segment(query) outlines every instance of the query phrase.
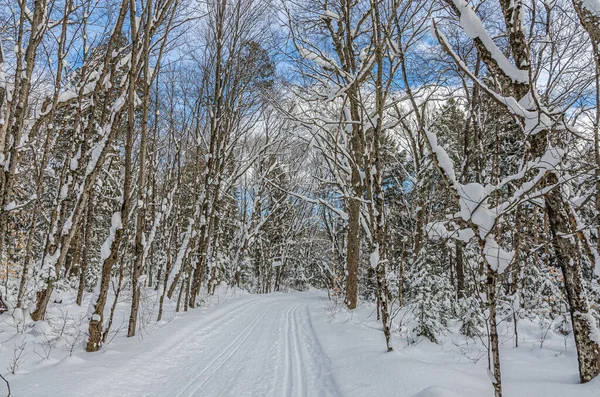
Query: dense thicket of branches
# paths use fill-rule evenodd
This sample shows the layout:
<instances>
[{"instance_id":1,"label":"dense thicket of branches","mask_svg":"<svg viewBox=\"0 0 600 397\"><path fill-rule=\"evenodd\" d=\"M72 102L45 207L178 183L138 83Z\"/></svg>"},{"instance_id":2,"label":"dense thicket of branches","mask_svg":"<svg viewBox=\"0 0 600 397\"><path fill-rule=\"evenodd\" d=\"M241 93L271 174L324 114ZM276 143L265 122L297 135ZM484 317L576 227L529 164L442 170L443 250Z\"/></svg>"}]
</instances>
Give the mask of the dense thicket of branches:
<instances>
[{"instance_id":1,"label":"dense thicket of branches","mask_svg":"<svg viewBox=\"0 0 600 397\"><path fill-rule=\"evenodd\" d=\"M221 283L261 293L314 286L327 289L331 299L355 308L360 300L376 300L388 350L392 350L390 332L435 340L452 318L460 318L465 335L487 337L496 396L502 394L497 319L508 318L515 323L526 317L555 324L574 336L582 383L600 374L599 298L600 248L600 3L596 0L511 1L417 0L109 0L1 0L0 13L0 207L1 309L25 320L43 320L56 291L73 291L79 305L89 304L87 351L96 351L107 341L117 300L125 295L131 306L127 336L135 336L145 291L156 291L159 321L167 300L177 301L177 311L197 307L203 293L212 294Z\"/></svg>"}]
</instances>

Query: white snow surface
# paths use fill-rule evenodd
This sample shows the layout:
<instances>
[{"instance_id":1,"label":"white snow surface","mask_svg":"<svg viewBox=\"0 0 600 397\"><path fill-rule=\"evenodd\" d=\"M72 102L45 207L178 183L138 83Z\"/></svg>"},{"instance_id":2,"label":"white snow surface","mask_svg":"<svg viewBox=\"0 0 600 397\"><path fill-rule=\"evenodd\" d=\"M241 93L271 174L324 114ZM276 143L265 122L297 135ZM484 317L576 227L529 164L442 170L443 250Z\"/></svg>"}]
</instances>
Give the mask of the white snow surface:
<instances>
[{"instance_id":1,"label":"white snow surface","mask_svg":"<svg viewBox=\"0 0 600 397\"><path fill-rule=\"evenodd\" d=\"M527 83L529 79L527 72L514 66L500 50L490 36L470 4L465 0L453 0L454 4L460 13L460 25L468 36L472 39L479 38L485 47L490 53L492 57L503 72L515 82L523 83Z\"/></svg>"},{"instance_id":2,"label":"white snow surface","mask_svg":"<svg viewBox=\"0 0 600 397\"><path fill-rule=\"evenodd\" d=\"M396 333L393 338L395 351L387 354L379 322L375 317L373 304L364 304L352 312L330 302L322 292L257 295L240 294L239 290L228 289L223 294L221 286L219 296L205 297L205 306L178 314L172 312L172 302L167 303L165 321L140 331L135 338L125 338L128 302L119 303L115 320L117 330L122 320L125 328L97 353L84 353L82 344L75 347L73 354L55 347L49 360L29 352L16 375L7 374L14 347L26 340L30 349L51 327L45 322L37 322L23 333L10 336L11 328L6 314L0 317L0 332L3 348L0 352L0 368L11 384L12 396L76 397L87 396L118 397L152 396L171 397L195 396L212 397L242 396L451 397L491 397L493 392L488 376L484 348L456 334L445 337L439 346L425 340L410 345ZM520 327L520 348L513 348L509 332L513 324L501 323L503 387L505 397L531 397L598 396L599 379L584 385L578 384L577 363L572 343L565 344L561 335L548 334L543 349L539 349L539 326L522 321ZM63 312L76 313L78 307L65 297L62 305L52 303L49 313L60 317ZM0 395L4 395L4 384L0 382Z\"/></svg>"}]
</instances>

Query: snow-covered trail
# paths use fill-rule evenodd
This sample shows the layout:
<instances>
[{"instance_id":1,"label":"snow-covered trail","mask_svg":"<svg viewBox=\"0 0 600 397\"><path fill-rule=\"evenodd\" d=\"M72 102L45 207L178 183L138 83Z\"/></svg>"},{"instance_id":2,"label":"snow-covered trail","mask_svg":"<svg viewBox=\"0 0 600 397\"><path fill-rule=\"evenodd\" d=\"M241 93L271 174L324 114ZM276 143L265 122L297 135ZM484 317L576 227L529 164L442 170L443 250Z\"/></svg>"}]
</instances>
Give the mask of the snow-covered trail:
<instances>
[{"instance_id":1,"label":"snow-covered trail","mask_svg":"<svg viewBox=\"0 0 600 397\"><path fill-rule=\"evenodd\" d=\"M471 341L467 345L462 335L447 335L440 345L423 340L408 346L406 340L394 334L394 352L387 354L380 324L376 319L374 304L365 304L351 312L336 306L321 292L232 296L227 294L210 297L211 304L178 315L157 327L134 338L126 338L123 334L128 320L128 303L124 302L115 321L114 329L122 328L118 336L98 353L85 353L81 345L72 356L61 361L41 359L29 351L29 365L17 374L9 376L12 397L237 397L241 396L264 397L363 397L367 396L396 397L484 397L493 395L485 358L485 348ZM600 388L600 378L585 385L578 385L576 357L572 346L566 351L562 335L548 337L543 349L539 348L538 325L524 323L520 331L520 348L514 349L510 333L503 333L502 342L503 385L506 397L598 397ZM10 352L10 340L3 345L6 358ZM65 357L69 352L56 351L53 357ZM513 324L505 324L503 330L512 329ZM151 316L149 327L155 322ZM8 360L0 365L6 367Z\"/></svg>"},{"instance_id":2,"label":"snow-covered trail","mask_svg":"<svg viewBox=\"0 0 600 397\"><path fill-rule=\"evenodd\" d=\"M330 361L321 348L312 325L309 304L315 299L302 299L300 294L289 295L277 294L265 296L248 296L206 309L193 310L173 320L181 324L168 324L134 347L126 346L126 352L118 352L120 346L110 345L105 352L72 358L73 365L61 365L31 374L24 395L32 395L31 387L35 385L41 396L171 396L175 397L206 396L340 396L330 368Z\"/></svg>"}]
</instances>

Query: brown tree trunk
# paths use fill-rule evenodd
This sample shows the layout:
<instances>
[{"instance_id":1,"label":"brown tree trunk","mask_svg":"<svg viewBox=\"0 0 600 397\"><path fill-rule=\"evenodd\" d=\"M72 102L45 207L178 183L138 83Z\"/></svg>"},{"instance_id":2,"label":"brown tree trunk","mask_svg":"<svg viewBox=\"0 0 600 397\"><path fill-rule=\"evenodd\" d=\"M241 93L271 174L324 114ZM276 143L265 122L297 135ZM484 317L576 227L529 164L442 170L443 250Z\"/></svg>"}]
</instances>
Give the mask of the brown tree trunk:
<instances>
[{"instance_id":1,"label":"brown tree trunk","mask_svg":"<svg viewBox=\"0 0 600 397\"><path fill-rule=\"evenodd\" d=\"M389 295L389 291L386 274L385 263L380 263L377 267L376 271L378 288L378 299L381 309L381 320L388 353L393 350L391 342L391 334L389 325L390 321L390 310L389 303L391 300Z\"/></svg>"},{"instance_id":2,"label":"brown tree trunk","mask_svg":"<svg viewBox=\"0 0 600 397\"><path fill-rule=\"evenodd\" d=\"M110 280L113 267L117 260L117 256L118 242L116 241L121 239L115 237L115 241L113 243L113 249L111 249L111 255L104 260L101 272L99 291L96 302L94 304L94 311L88 327L89 337L86 347L86 351L93 352L100 350L103 333L103 324L104 308L106 303Z\"/></svg>"},{"instance_id":3,"label":"brown tree trunk","mask_svg":"<svg viewBox=\"0 0 600 397\"><path fill-rule=\"evenodd\" d=\"M156 74L150 72L148 62L145 62L142 71L142 81L145 83L143 87L143 99L139 151L139 168L137 185L140 205L138 209L135 237L135 258L133 266L131 278L132 286L132 299L131 308L128 326L128 337L134 336L136 332L137 320L139 308L140 292L139 278L141 277L145 264L145 254L144 235L146 223L146 210L148 205L147 168L147 152L148 120L149 116L151 79L152 80ZM150 57L149 50L150 31L152 12L144 13L146 19L143 43L141 47L141 53L143 57ZM139 33L132 29L132 35L131 39L133 43L139 42ZM146 6L152 7L151 0ZM132 24L135 17L131 17Z\"/></svg>"},{"instance_id":4,"label":"brown tree trunk","mask_svg":"<svg viewBox=\"0 0 600 397\"><path fill-rule=\"evenodd\" d=\"M348 227L347 246L346 269L347 274L346 281L346 286L345 303L349 309L353 309L357 307L358 287L358 273L360 250L360 208L361 204L359 198L351 198L348 208Z\"/></svg>"},{"instance_id":5,"label":"brown tree trunk","mask_svg":"<svg viewBox=\"0 0 600 397\"><path fill-rule=\"evenodd\" d=\"M157 290L162 291L160 292L159 309L157 318L157 322L161 321L162 317L163 309L164 299L167 293L169 275L171 271L172 263L172 252L173 242L177 240L177 227L175 227L175 230L170 233L169 238L167 250L167 262L165 266L164 275L161 281L161 273L162 265L159 269L159 273L157 276ZM174 279L173 285L176 284ZM179 296L178 298L178 306L179 304ZM159 287L162 285L162 288Z\"/></svg>"},{"instance_id":6,"label":"brown tree trunk","mask_svg":"<svg viewBox=\"0 0 600 397\"><path fill-rule=\"evenodd\" d=\"M552 244L556 256L556 260L562 271L569 307L578 357L580 381L585 384L600 374L600 348L591 332L595 327L594 321L587 298L581 265L583 253L578 244L575 233L577 229L573 219L570 215L570 209L563 197L560 187L556 187L545 195L546 207L550 228L552 232ZM557 175L551 172L548 176L548 184L558 183Z\"/></svg>"},{"instance_id":7,"label":"brown tree trunk","mask_svg":"<svg viewBox=\"0 0 600 397\"><path fill-rule=\"evenodd\" d=\"M188 312L188 304L190 296L190 292L191 280L190 282L191 277L189 273L190 272L188 272L183 283L181 284L185 286L185 291L184 308L184 312Z\"/></svg>"},{"instance_id":8,"label":"brown tree trunk","mask_svg":"<svg viewBox=\"0 0 600 397\"><path fill-rule=\"evenodd\" d=\"M456 293L457 299L462 299L464 296L464 284L465 280L464 275L463 249L464 243L457 240L455 250L456 256L455 260L456 272Z\"/></svg>"},{"instance_id":9,"label":"brown tree trunk","mask_svg":"<svg viewBox=\"0 0 600 397\"><path fill-rule=\"evenodd\" d=\"M70 215L72 226L67 234L61 236L57 247L52 244L53 255L59 255L55 265L56 273L58 275L66 259L71 243L80 224L92 189L109 150L109 145L105 145L102 149L99 157L94 160L94 166L91 172L87 173L80 190L75 206ZM98 90L94 91L92 97L92 113L96 106L104 105L101 114L95 122L88 122L88 130L92 129L94 125L102 125L109 130L105 138L107 142L111 142L116 136L118 130L116 126L120 123L122 112L122 107L111 113L110 106L106 106L111 97L105 93L104 102L100 100L100 89L104 85L98 85ZM113 49L119 36L128 7L128 0L122 0L119 13L108 44L105 60L105 64L98 80L103 81L110 71L114 71L115 66ZM54 280L49 278L46 288L38 292L38 301L36 309L31 315L32 320L39 320L44 317L49 299L53 289ZM70 191L74 188L74 184L69 184Z\"/></svg>"},{"instance_id":10,"label":"brown tree trunk","mask_svg":"<svg viewBox=\"0 0 600 397\"><path fill-rule=\"evenodd\" d=\"M108 322L106 327L103 332L102 337L102 343L105 343L109 334L113 321L114 315L120 294L122 289L122 285L124 273L124 260L125 256L121 256L119 268L118 282L113 303L111 309Z\"/></svg>"},{"instance_id":11,"label":"brown tree trunk","mask_svg":"<svg viewBox=\"0 0 600 397\"><path fill-rule=\"evenodd\" d=\"M20 7L17 44L15 80L12 94L14 98L12 102L14 107L8 113L7 128L10 132L10 138L8 147L4 147L4 154L0 176L0 257L4 252L4 246L6 237L9 212L5 209L12 199L17 170L22 154L20 147L21 138L24 130L34 67L38 47L48 26L43 22L47 5L41 0L36 0L33 5L34 6L24 58L22 55L22 51L26 28L26 19L25 7ZM4 146L6 139L3 135L1 144ZM3 98L5 94L3 90L2 94Z\"/></svg>"},{"instance_id":12,"label":"brown tree trunk","mask_svg":"<svg viewBox=\"0 0 600 397\"><path fill-rule=\"evenodd\" d=\"M119 253L119 247L128 223L130 204L133 152L133 145L135 129L135 83L137 79L137 66L136 62L131 62L128 75L127 108L127 132L125 141L123 195L120 211L120 225L112 225L110 229L115 228L114 233L114 237L110 247L110 255L103 261L99 293L96 301L94 305L94 312L89 324L89 338L86 347L86 351L91 352L96 351L101 347L103 330L104 307L106 303L112 270L117 260ZM130 18L132 33L132 38L136 36L135 31L137 25L135 19L135 9L130 9ZM131 58L136 61L138 52L137 43L133 43L131 53ZM126 0L123 0L123 6L127 8ZM130 1L130 5L136 4Z\"/></svg>"},{"instance_id":13,"label":"brown tree trunk","mask_svg":"<svg viewBox=\"0 0 600 397\"><path fill-rule=\"evenodd\" d=\"M184 279L182 279L181 284L178 295L177 300L176 309L176 313L180 312L180 308L181 302L185 287L186 283Z\"/></svg>"},{"instance_id":14,"label":"brown tree trunk","mask_svg":"<svg viewBox=\"0 0 600 397\"><path fill-rule=\"evenodd\" d=\"M501 371L499 347L499 340L497 328L496 307L497 303L496 294L496 274L492 270L488 269L486 284L487 284L487 296L489 313L490 333L490 343L492 358L492 367L491 369L493 377L492 383L494 388L495 397L502 397Z\"/></svg>"}]
</instances>

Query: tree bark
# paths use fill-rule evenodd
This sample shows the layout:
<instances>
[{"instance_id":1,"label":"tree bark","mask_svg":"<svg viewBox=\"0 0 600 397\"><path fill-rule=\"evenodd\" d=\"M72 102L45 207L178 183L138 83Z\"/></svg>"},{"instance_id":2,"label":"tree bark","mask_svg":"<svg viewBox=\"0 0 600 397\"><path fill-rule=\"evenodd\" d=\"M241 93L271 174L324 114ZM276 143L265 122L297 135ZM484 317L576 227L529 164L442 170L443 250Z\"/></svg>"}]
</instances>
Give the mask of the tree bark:
<instances>
[{"instance_id":1,"label":"tree bark","mask_svg":"<svg viewBox=\"0 0 600 397\"><path fill-rule=\"evenodd\" d=\"M552 246L555 252L556 260L562 271L572 324L578 357L580 381L585 384L600 374L600 347L594 339L593 332L596 328L587 297L582 271L581 263L583 254L577 242L576 232L577 228L574 220L570 215L570 209L561 192L560 185L545 195L546 206L552 238ZM559 182L555 173L550 173L548 177L548 184L554 184Z\"/></svg>"},{"instance_id":2,"label":"tree bark","mask_svg":"<svg viewBox=\"0 0 600 397\"><path fill-rule=\"evenodd\" d=\"M465 281L464 274L463 249L464 243L461 241L455 241L456 246L455 249L456 258L455 262L456 268L456 293L457 299L462 299L464 296L464 285Z\"/></svg>"},{"instance_id":3,"label":"tree bark","mask_svg":"<svg viewBox=\"0 0 600 397\"><path fill-rule=\"evenodd\" d=\"M490 333L490 340L492 359L492 371L493 379L492 383L494 389L495 397L502 397L501 370L499 347L499 340L497 328L496 308L497 304L496 291L496 274L489 268L486 282L487 288L487 296L489 313Z\"/></svg>"},{"instance_id":4,"label":"tree bark","mask_svg":"<svg viewBox=\"0 0 600 397\"><path fill-rule=\"evenodd\" d=\"M357 307L358 287L358 270L360 250L360 208L361 204L359 199L355 198L351 198L348 208L348 228L347 245L346 268L346 284L345 303L349 309L353 309Z\"/></svg>"}]
</instances>

